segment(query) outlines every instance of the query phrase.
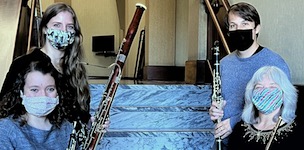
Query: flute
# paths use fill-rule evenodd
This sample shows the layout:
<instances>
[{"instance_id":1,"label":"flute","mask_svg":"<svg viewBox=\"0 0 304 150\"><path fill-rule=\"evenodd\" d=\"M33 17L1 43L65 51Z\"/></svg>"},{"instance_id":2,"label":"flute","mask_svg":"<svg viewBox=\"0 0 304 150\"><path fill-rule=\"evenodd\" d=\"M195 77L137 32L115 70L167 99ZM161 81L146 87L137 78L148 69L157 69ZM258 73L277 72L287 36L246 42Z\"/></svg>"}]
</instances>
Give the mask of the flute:
<instances>
[{"instance_id":1,"label":"flute","mask_svg":"<svg viewBox=\"0 0 304 150\"><path fill-rule=\"evenodd\" d=\"M277 130L281 123L282 119L282 118L280 115L279 118L274 128L271 136L270 139L267 144L265 148L265 150L268 150L269 149L272 142L277 131Z\"/></svg>"}]
</instances>

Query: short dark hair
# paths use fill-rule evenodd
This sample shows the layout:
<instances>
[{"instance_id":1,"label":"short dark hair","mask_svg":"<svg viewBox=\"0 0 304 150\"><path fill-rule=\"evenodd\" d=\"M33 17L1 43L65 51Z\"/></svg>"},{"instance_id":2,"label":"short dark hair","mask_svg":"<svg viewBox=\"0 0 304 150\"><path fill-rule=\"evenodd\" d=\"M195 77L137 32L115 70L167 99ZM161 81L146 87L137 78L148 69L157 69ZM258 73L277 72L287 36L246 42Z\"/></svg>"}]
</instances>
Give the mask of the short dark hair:
<instances>
[{"instance_id":1,"label":"short dark hair","mask_svg":"<svg viewBox=\"0 0 304 150\"><path fill-rule=\"evenodd\" d=\"M228 30L229 26L229 22L228 17L229 13L231 13L235 14L248 21L254 22L255 23L255 27L260 24L261 24L260 19L260 17L256 9L250 4L243 2L239 2L241 3L237 3L231 6L227 13L225 17L225 24Z\"/></svg>"}]
</instances>

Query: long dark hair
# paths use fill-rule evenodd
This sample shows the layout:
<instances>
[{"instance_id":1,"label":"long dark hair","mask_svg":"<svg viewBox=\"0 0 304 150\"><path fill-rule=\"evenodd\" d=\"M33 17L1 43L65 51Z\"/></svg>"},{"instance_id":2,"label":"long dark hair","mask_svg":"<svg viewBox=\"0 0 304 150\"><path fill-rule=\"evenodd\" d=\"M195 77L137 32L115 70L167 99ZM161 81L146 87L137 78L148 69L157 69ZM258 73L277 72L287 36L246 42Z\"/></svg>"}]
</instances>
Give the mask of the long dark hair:
<instances>
[{"instance_id":1,"label":"long dark hair","mask_svg":"<svg viewBox=\"0 0 304 150\"><path fill-rule=\"evenodd\" d=\"M56 3L49 6L44 13L40 26L40 32L47 27L47 23L55 16L59 13L66 11L71 13L73 17L74 23L75 35L75 39L73 43L66 48L65 53L62 59L63 79L66 83L65 87L69 89L64 89L69 92L65 98L70 98L72 96L73 101L77 101L79 106L82 111L89 112L90 97L90 93L88 81L84 65L80 63L83 56L83 51L82 42L83 38L78 20L74 11L71 6L63 3ZM41 45L44 46L46 41L46 36L42 31L40 37L41 41Z\"/></svg>"}]
</instances>

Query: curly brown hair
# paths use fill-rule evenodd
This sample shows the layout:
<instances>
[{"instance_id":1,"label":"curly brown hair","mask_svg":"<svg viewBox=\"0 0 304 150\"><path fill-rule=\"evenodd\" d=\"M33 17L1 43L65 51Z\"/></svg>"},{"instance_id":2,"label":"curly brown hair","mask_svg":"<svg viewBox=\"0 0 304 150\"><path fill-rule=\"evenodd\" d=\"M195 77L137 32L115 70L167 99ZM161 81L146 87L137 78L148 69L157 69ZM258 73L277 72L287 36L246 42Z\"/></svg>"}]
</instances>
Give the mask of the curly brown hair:
<instances>
[{"instance_id":1,"label":"curly brown hair","mask_svg":"<svg viewBox=\"0 0 304 150\"><path fill-rule=\"evenodd\" d=\"M64 107L65 107L61 100L61 94L59 89L58 88L58 83L59 81L58 76L59 78L58 73L52 65L51 63L44 61L34 61L30 63L30 64L27 68L19 73L17 79L13 84L13 88L5 94L3 98L0 102L0 118L4 118L10 116L14 119L19 120L20 118L21 122L20 121L21 125L25 124L26 120L22 117L26 112L25 108L22 103L22 99L20 95L20 91L24 91L23 90L27 76L30 72L37 71L38 71L44 74L49 74L54 78L59 98L59 103L56 107L51 113L47 115L47 119L49 119L50 123L54 124L55 126L60 127L61 124L65 118L66 114Z\"/></svg>"}]
</instances>

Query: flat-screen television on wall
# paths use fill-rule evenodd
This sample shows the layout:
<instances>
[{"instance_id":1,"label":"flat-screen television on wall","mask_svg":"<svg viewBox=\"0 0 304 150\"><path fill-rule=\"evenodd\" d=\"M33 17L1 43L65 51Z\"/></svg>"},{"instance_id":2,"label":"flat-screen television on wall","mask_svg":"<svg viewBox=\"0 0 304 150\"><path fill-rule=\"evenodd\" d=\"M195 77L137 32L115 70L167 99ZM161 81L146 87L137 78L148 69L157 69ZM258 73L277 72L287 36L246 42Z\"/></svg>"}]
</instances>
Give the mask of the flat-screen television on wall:
<instances>
[{"instance_id":1,"label":"flat-screen television on wall","mask_svg":"<svg viewBox=\"0 0 304 150\"><path fill-rule=\"evenodd\" d=\"M97 54L113 54L115 53L114 46L114 35L103 35L101 36L93 36L92 39L92 51Z\"/></svg>"}]
</instances>

